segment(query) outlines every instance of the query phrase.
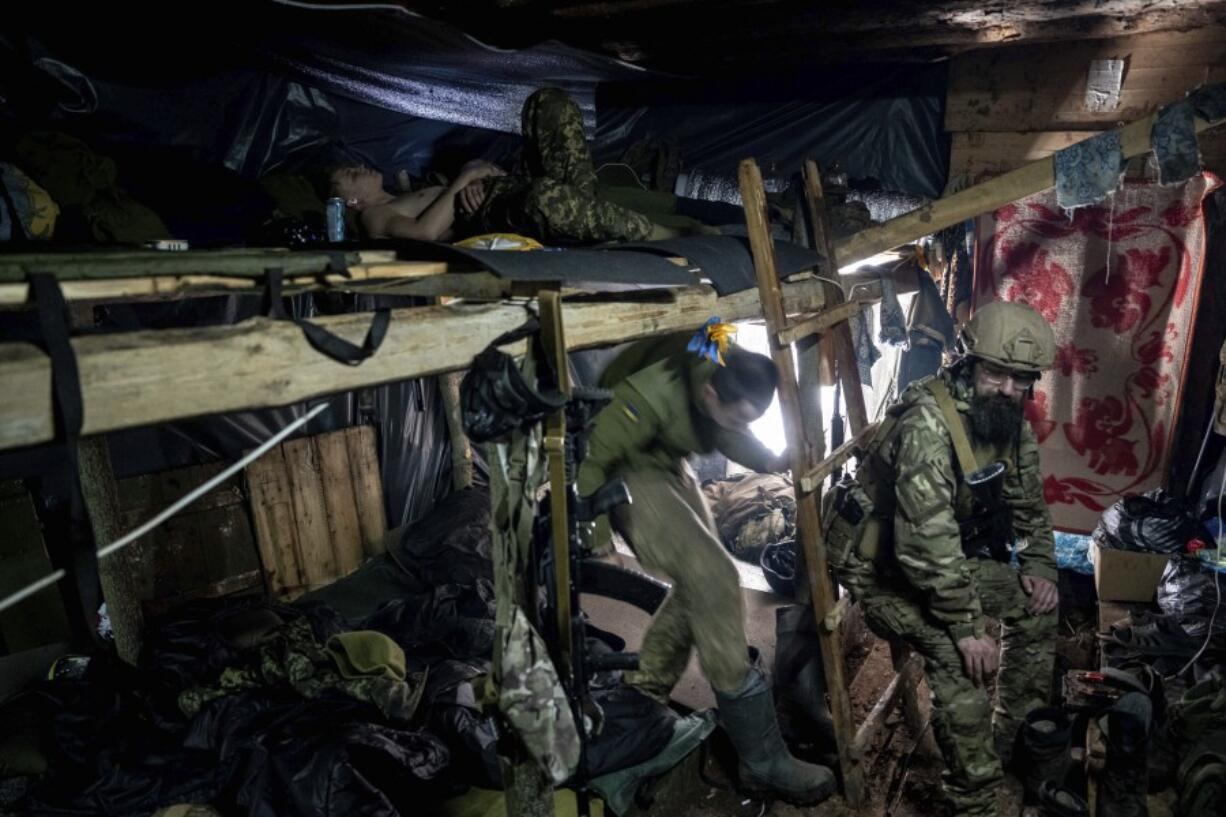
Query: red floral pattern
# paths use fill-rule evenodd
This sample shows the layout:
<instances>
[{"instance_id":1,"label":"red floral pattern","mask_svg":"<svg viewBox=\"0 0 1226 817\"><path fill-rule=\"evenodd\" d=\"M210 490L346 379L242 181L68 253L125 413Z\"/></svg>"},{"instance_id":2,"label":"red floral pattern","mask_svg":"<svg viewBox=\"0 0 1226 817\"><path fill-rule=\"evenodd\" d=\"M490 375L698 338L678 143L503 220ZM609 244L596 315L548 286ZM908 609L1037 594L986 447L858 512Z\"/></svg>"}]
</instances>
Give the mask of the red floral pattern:
<instances>
[{"instance_id":1,"label":"red floral pattern","mask_svg":"<svg viewBox=\"0 0 1226 817\"><path fill-rule=\"evenodd\" d=\"M1194 317L1204 251L1203 198L1221 183L1208 174L1177 187L1129 183L1105 205L1080 208L1068 215L1058 209L1053 189L1003 207L981 219L974 291L977 306L997 299L1023 301L1037 308L1052 324L1058 338L1054 367L1024 409L1039 442L1045 477L1042 490L1059 529L1090 531L1101 512L1122 494L1143 492L1164 483L1170 453L1168 431L1177 415L1183 391L1182 370Z\"/></svg>"},{"instance_id":2,"label":"red floral pattern","mask_svg":"<svg viewBox=\"0 0 1226 817\"><path fill-rule=\"evenodd\" d=\"M1024 402L1024 415L1026 420L1030 422L1040 444L1044 442L1059 424L1048 418L1048 394L1037 390L1031 399Z\"/></svg>"},{"instance_id":3,"label":"red floral pattern","mask_svg":"<svg viewBox=\"0 0 1226 817\"><path fill-rule=\"evenodd\" d=\"M1162 285L1162 272L1170 265L1171 247L1165 246L1156 251L1133 248L1116 257L1114 268L1105 266L1089 278L1082 288L1081 294L1090 298L1092 322L1095 327L1109 327L1119 334L1124 334L1143 321L1153 305L1148 290Z\"/></svg>"},{"instance_id":4,"label":"red floral pattern","mask_svg":"<svg viewBox=\"0 0 1226 817\"><path fill-rule=\"evenodd\" d=\"M1076 374L1092 374L1098 371L1097 365L1098 355L1093 349L1085 348L1079 348L1072 342L1057 347L1054 366L1055 370L1066 377Z\"/></svg>"}]
</instances>

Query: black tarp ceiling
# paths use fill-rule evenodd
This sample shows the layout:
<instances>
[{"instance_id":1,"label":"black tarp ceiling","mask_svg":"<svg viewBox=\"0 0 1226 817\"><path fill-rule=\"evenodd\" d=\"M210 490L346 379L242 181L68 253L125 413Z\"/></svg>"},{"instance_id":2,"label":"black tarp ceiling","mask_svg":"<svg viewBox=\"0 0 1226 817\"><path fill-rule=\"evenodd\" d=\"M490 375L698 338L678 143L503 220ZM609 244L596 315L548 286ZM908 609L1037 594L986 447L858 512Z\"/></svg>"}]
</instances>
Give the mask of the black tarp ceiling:
<instances>
[{"instance_id":1,"label":"black tarp ceiling","mask_svg":"<svg viewBox=\"0 0 1226 817\"><path fill-rule=\"evenodd\" d=\"M598 159L613 160L633 141L649 133L677 141L687 165L725 176L749 153L786 175L807 155L898 192L935 197L944 185L948 151L942 130L945 67L860 65L853 70L829 68L814 74L698 81L655 74L548 40L517 51L489 47L447 25L385 7L332 9L284 3L257 7L234 20L220 10L194 6L129 27L108 26L103 37L75 12L72 27L46 12L23 33L7 34L5 101L24 115L58 94L51 121L108 145L177 148L196 161L222 164L247 177L257 176L312 148L337 140L387 173L404 168L412 173L477 155L496 158L508 151L522 101L538 86L563 87L577 99L593 132ZM31 66L40 98L31 99Z\"/></svg>"}]
</instances>

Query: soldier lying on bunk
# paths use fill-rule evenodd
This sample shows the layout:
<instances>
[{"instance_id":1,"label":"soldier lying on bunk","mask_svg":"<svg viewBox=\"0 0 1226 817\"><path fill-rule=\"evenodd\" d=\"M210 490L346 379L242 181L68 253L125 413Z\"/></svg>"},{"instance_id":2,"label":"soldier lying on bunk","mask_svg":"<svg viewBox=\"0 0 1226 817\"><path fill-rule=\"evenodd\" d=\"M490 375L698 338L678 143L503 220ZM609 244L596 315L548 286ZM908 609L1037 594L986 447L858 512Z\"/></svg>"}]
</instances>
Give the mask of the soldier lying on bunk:
<instances>
[{"instance_id":1,"label":"soldier lying on bunk","mask_svg":"<svg viewBox=\"0 0 1226 817\"><path fill-rule=\"evenodd\" d=\"M671 216L669 223L687 223L684 227L663 226L641 212L611 201L597 189L597 176L583 131L582 116L578 106L562 90L547 88L533 93L525 102L522 113L523 153L520 172L508 174L484 160L467 163L453 182L396 196L384 190L380 172L363 166L336 167L329 174L331 194L345 200L347 206L358 213L365 232L370 238L403 238L446 241L484 233L509 232L531 237L549 245L578 245L604 242L664 239L688 233L716 232L694 220Z\"/></svg>"}]
</instances>

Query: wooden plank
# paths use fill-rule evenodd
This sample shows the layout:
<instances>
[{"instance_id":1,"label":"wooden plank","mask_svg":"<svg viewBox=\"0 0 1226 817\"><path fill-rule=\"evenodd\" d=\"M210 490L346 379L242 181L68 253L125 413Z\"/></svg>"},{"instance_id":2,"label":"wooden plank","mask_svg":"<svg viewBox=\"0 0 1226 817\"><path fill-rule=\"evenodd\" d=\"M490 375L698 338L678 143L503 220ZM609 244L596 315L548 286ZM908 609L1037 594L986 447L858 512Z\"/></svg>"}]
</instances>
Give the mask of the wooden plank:
<instances>
[{"instance_id":1,"label":"wooden plank","mask_svg":"<svg viewBox=\"0 0 1226 817\"><path fill-rule=\"evenodd\" d=\"M269 268L280 268L286 278L324 274L330 270L334 256L330 253L275 249L199 250L186 252L138 251L114 251L99 249L78 253L32 253L0 255L0 282L21 283L29 272L51 272L60 280L209 275L261 279ZM395 262L395 252L383 250L363 250L343 253L346 264L352 268L367 264L383 264Z\"/></svg>"},{"instance_id":2,"label":"wooden plank","mask_svg":"<svg viewBox=\"0 0 1226 817\"><path fill-rule=\"evenodd\" d=\"M1061 44L1036 44L962 53L951 60L945 124L948 131L1021 131L1101 129L1149 115L1162 105L1181 98L1184 92L1203 83L1216 81L1226 64L1226 28L1217 26L1195 30ZM1085 105L1086 81L1091 60L1122 59L1127 61L1117 109L1091 112Z\"/></svg>"},{"instance_id":3,"label":"wooden plank","mask_svg":"<svg viewBox=\"0 0 1226 817\"><path fill-rule=\"evenodd\" d=\"M299 571L307 591L314 590L329 584L338 577L337 565L331 542L331 533L327 517L328 513L319 466L319 454L313 438L299 438L282 444L293 507L293 521L297 529L298 559Z\"/></svg>"},{"instance_id":4,"label":"wooden plank","mask_svg":"<svg viewBox=\"0 0 1226 817\"><path fill-rule=\"evenodd\" d=\"M301 594L304 582L299 566L299 552L297 527L294 521L293 502L283 447L279 446L248 465L246 469L252 513L268 593L277 598L292 598Z\"/></svg>"},{"instance_id":5,"label":"wooden plank","mask_svg":"<svg viewBox=\"0 0 1226 817\"><path fill-rule=\"evenodd\" d=\"M740 163L739 180L762 309L771 336L776 339L771 345L771 355L779 371L778 395L794 474L804 473L808 467L808 453L794 362L791 347L777 343L777 332L785 325L787 311L777 273L764 189L759 168L751 158ZM845 669L839 633L821 631L819 636L842 774L845 797L853 809L860 804L864 788L863 770L847 752L853 725L844 674ZM822 540L817 496L794 485L796 492L797 537L801 545L814 612L819 624L836 604ZM813 232L818 236L825 225L823 220Z\"/></svg>"},{"instance_id":6,"label":"wooden plank","mask_svg":"<svg viewBox=\"0 0 1226 817\"><path fill-rule=\"evenodd\" d=\"M857 314L864 309L872 305L873 301L862 301L858 300L847 302L830 307L813 317L808 318L778 331L778 342L783 345L789 345L808 335L821 334L838 324Z\"/></svg>"},{"instance_id":7,"label":"wooden plank","mask_svg":"<svg viewBox=\"0 0 1226 817\"><path fill-rule=\"evenodd\" d=\"M139 596L142 601L163 597L203 592L199 588L216 584L234 575L259 568L258 550L252 534L251 522L241 487L241 477L236 475L142 538L135 544L149 564L141 582ZM226 463L209 463L121 480L118 485L120 516L125 530L136 527L223 470Z\"/></svg>"},{"instance_id":8,"label":"wooden plank","mask_svg":"<svg viewBox=\"0 0 1226 817\"><path fill-rule=\"evenodd\" d=\"M380 467L376 445L376 434L373 426L363 425L345 429L351 480L356 500L357 515L363 551L368 556L376 556L384 552L384 539L386 531L386 515Z\"/></svg>"},{"instance_id":9,"label":"wooden plank","mask_svg":"<svg viewBox=\"0 0 1226 817\"><path fill-rule=\"evenodd\" d=\"M902 670L895 674L882 694L856 732L850 748L851 755L855 758L862 758L872 745L877 735L885 724L886 719L893 710L900 697L908 687L914 688L921 660L918 655L911 655L904 664Z\"/></svg>"},{"instance_id":10,"label":"wooden plank","mask_svg":"<svg viewBox=\"0 0 1226 817\"><path fill-rule=\"evenodd\" d=\"M199 274L181 274L177 275L133 276L61 281L61 289L67 301L123 300L179 297L214 293L255 292L262 289L264 283L257 278ZM349 268L350 275L306 273L297 278L287 277L283 292L288 295L307 291L331 288L360 288L362 284L376 282L382 286L401 286L423 278L440 276L450 272L445 262L397 262L393 263L355 265ZM24 283L2 283L0 287L0 307L22 306L28 299L28 285Z\"/></svg>"},{"instance_id":11,"label":"wooden plank","mask_svg":"<svg viewBox=\"0 0 1226 817\"><path fill-rule=\"evenodd\" d=\"M801 480L802 490L809 492L818 490L826 478L855 454L856 450L873 435L878 425L874 423L865 427L806 473Z\"/></svg>"},{"instance_id":12,"label":"wooden plank","mask_svg":"<svg viewBox=\"0 0 1226 817\"><path fill-rule=\"evenodd\" d=\"M1049 158L1033 162L1001 176L930 203L914 211L835 242L839 264L845 266L917 239L964 220L996 209L1016 200L1051 187L1055 184L1053 161ZM1155 116L1150 115L1121 129L1122 151L1126 159L1146 153L1151 149L1150 134ZM1211 124L1197 118L1194 125L1198 133L1219 126L1224 122Z\"/></svg>"},{"instance_id":13,"label":"wooden plank","mask_svg":"<svg viewBox=\"0 0 1226 817\"><path fill-rule=\"evenodd\" d=\"M365 555L357 508L358 501L352 476L346 429L319 435L314 438L326 512L326 519L334 557L337 578L349 575L363 563Z\"/></svg>"},{"instance_id":14,"label":"wooden plank","mask_svg":"<svg viewBox=\"0 0 1226 817\"><path fill-rule=\"evenodd\" d=\"M842 322L832 334L833 348L848 415L853 434L858 434L867 424L867 415L864 404L853 340L847 322ZM819 168L814 161L810 160L805 163L803 175L806 199L810 210L814 237L820 237L825 247L824 254L830 267L836 270L846 262L841 251L833 241L833 233L829 230ZM845 298L842 289L834 289L830 294L836 304Z\"/></svg>"},{"instance_id":15,"label":"wooden plank","mask_svg":"<svg viewBox=\"0 0 1226 817\"><path fill-rule=\"evenodd\" d=\"M952 140L949 178L961 186L975 184L1013 170L1030 162L1048 157L1062 149L1095 135L1098 131L1067 131L1014 133L1004 132L962 132L952 134ZM1226 128L1206 130L1198 139L1204 168L1221 176L1226 174Z\"/></svg>"},{"instance_id":16,"label":"wooden plank","mask_svg":"<svg viewBox=\"0 0 1226 817\"><path fill-rule=\"evenodd\" d=\"M312 397L465 368L494 337L522 325L527 316L523 305L512 303L415 307L395 310L381 350L357 367L332 361L311 348L295 324L258 317L235 325L81 336L72 340L79 366L84 406L84 435L209 414L291 404ZM699 327L714 313L730 321L760 316L757 292L749 290L719 299L709 286L680 289L658 300L631 302L565 302L568 349L579 349ZM2 343L0 355L0 450L53 439L50 368L47 356L31 343ZM792 313L815 311L826 305L822 283L811 279L783 285L786 310ZM322 317L315 323L360 345L372 320L369 313ZM521 344L510 346L511 353L522 354Z\"/></svg>"},{"instance_id":17,"label":"wooden plank","mask_svg":"<svg viewBox=\"0 0 1226 817\"><path fill-rule=\"evenodd\" d=\"M1030 162L1049 157L1055 152L1097 134L1100 131L1077 130L1044 132L956 132L951 134L951 145L949 179L963 187L1013 170Z\"/></svg>"}]
</instances>

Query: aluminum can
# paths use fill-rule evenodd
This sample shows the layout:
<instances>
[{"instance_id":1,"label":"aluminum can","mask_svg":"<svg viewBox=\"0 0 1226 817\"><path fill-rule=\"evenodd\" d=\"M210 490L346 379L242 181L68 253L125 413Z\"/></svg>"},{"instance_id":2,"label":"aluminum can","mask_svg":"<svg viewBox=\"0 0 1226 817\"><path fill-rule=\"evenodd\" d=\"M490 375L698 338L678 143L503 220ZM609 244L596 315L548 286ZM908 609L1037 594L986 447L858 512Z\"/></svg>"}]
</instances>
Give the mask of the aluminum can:
<instances>
[{"instance_id":1,"label":"aluminum can","mask_svg":"<svg viewBox=\"0 0 1226 817\"><path fill-rule=\"evenodd\" d=\"M343 242L345 238L345 204L343 199L339 197L332 197L326 201L326 218L327 238L328 242Z\"/></svg>"}]
</instances>

